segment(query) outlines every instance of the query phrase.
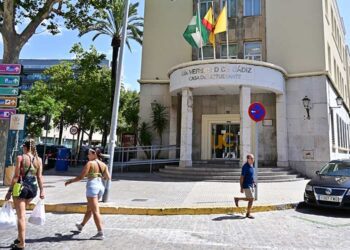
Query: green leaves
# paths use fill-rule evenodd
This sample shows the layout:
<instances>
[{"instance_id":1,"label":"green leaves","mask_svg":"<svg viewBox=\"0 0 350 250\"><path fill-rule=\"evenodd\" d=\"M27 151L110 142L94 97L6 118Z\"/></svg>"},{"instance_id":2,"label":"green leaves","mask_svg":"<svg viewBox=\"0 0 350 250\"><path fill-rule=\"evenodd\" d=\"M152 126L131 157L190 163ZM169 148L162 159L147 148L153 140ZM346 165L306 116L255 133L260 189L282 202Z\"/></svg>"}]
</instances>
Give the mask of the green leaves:
<instances>
[{"instance_id":1,"label":"green leaves","mask_svg":"<svg viewBox=\"0 0 350 250\"><path fill-rule=\"evenodd\" d=\"M79 35L82 36L90 32L95 32L93 39L94 40L101 35L106 35L112 38L116 38L121 41L121 33L123 25L124 8L125 0L96 1L92 0L77 0L75 4L67 3L67 12L63 15L66 19L66 24L68 28L79 30ZM143 37L143 18L138 15L137 10L140 3L131 3L129 7L129 17L127 27L128 31L127 38L127 44L129 39L134 40L141 44Z\"/></svg>"},{"instance_id":2,"label":"green leaves","mask_svg":"<svg viewBox=\"0 0 350 250\"><path fill-rule=\"evenodd\" d=\"M156 102L152 104L152 123L153 127L156 131L160 138L160 145L162 145L162 135L168 124L168 112L166 107Z\"/></svg>"},{"instance_id":3,"label":"green leaves","mask_svg":"<svg viewBox=\"0 0 350 250\"><path fill-rule=\"evenodd\" d=\"M50 114L54 118L58 118L63 109L64 105L62 102L55 100L54 96L48 85L45 83L40 81L35 83L34 87L29 91L24 91L21 98L19 109L20 113L24 113L27 114L27 133L32 136L36 137L41 136L41 132L44 127L44 116Z\"/></svg>"}]
</instances>

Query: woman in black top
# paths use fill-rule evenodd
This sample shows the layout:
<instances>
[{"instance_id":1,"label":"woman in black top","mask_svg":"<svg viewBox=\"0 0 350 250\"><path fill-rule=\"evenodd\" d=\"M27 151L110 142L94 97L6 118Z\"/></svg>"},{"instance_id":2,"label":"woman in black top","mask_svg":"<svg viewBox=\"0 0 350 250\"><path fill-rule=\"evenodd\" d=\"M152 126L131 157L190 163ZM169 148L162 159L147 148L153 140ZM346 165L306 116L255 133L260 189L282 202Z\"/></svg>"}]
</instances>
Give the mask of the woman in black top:
<instances>
[{"instance_id":1,"label":"woman in black top","mask_svg":"<svg viewBox=\"0 0 350 250\"><path fill-rule=\"evenodd\" d=\"M5 200L9 200L11 198L14 184L17 183L20 178L22 179L22 189L18 197L13 197L15 207L18 220L18 236L13 245L12 244L12 249L24 249L25 245L25 233L26 223L25 219L26 211L26 206L37 196L38 186L40 191L40 198L43 199L44 197L43 183L42 170L42 160L38 155L36 150L35 141L32 139L30 139L25 141L23 145L23 155L17 157L15 172L11 185L6 195Z\"/></svg>"}]
</instances>

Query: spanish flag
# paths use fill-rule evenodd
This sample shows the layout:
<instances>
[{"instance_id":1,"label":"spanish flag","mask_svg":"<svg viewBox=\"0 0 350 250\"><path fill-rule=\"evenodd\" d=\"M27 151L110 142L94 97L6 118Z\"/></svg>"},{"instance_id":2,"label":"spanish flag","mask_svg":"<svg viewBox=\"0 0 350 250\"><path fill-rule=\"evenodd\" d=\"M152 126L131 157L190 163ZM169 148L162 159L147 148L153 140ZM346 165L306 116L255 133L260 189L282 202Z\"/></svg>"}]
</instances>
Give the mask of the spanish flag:
<instances>
[{"instance_id":1,"label":"spanish flag","mask_svg":"<svg viewBox=\"0 0 350 250\"><path fill-rule=\"evenodd\" d=\"M226 5L225 5L218 17L215 25L214 34L222 33L227 31L227 14Z\"/></svg>"}]
</instances>

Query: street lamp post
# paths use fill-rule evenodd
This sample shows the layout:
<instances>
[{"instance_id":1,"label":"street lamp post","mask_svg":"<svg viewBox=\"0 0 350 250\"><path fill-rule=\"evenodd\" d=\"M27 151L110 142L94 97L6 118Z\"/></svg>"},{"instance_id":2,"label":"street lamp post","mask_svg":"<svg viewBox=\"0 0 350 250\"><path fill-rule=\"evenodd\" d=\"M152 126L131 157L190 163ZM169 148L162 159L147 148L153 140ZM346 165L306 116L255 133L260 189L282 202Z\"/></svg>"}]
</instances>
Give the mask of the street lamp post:
<instances>
[{"instance_id":1,"label":"street lamp post","mask_svg":"<svg viewBox=\"0 0 350 250\"><path fill-rule=\"evenodd\" d=\"M121 80L121 76L123 65L124 47L126 39L127 33L127 28L129 8L129 0L125 0L124 3L125 4L124 9L123 25L121 37L121 43L120 52L118 58L118 63L116 69L116 84L113 103L113 106L111 122L111 126L109 142L109 161L108 165L110 174L112 177L113 169L114 151L115 147L118 116L119 104L120 94ZM107 180L106 184L105 191L103 198L103 202L107 202L111 185L111 180Z\"/></svg>"}]
</instances>

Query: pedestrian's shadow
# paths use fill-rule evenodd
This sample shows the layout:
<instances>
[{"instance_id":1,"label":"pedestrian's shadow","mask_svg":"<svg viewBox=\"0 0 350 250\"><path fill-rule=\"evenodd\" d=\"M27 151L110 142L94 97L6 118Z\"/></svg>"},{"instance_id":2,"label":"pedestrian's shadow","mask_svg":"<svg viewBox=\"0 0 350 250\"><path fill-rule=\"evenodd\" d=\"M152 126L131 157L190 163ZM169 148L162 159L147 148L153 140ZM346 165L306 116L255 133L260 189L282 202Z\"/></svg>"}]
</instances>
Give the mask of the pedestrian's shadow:
<instances>
[{"instance_id":1,"label":"pedestrian's shadow","mask_svg":"<svg viewBox=\"0 0 350 250\"><path fill-rule=\"evenodd\" d=\"M55 236L52 236L35 239L26 239L26 243L33 243L50 242L54 242L71 241L82 241L89 240L88 238L84 239L85 238L72 238L75 236L81 233L78 231L71 231L70 230L71 234L66 234L56 233Z\"/></svg>"},{"instance_id":2,"label":"pedestrian's shadow","mask_svg":"<svg viewBox=\"0 0 350 250\"><path fill-rule=\"evenodd\" d=\"M214 221L232 220L236 220L245 219L246 217L244 216L232 214L227 214L229 215L222 216L212 219Z\"/></svg>"}]
</instances>

